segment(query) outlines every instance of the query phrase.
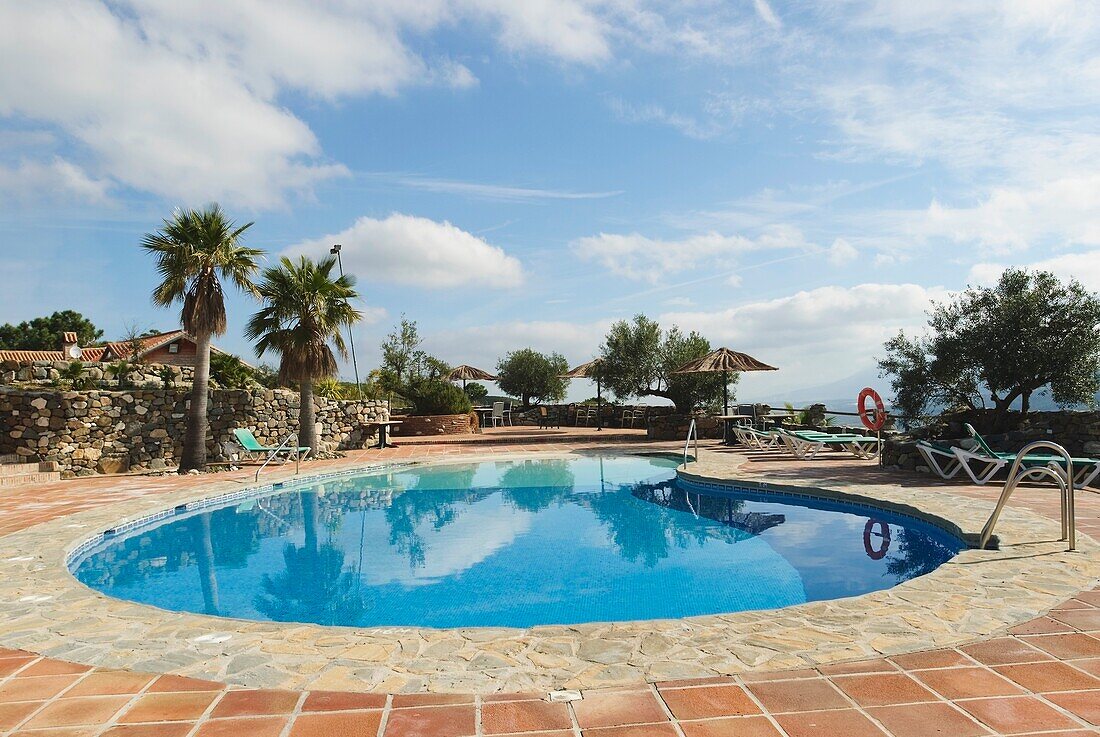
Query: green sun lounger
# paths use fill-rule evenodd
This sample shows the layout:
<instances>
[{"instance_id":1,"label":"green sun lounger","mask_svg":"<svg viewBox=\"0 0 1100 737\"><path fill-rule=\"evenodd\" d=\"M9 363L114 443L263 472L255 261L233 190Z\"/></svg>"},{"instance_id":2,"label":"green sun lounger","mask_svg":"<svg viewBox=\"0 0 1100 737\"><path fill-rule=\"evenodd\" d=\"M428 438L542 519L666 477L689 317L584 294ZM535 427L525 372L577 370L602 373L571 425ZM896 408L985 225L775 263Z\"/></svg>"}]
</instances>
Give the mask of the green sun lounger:
<instances>
[{"instance_id":1,"label":"green sun lounger","mask_svg":"<svg viewBox=\"0 0 1100 737\"><path fill-rule=\"evenodd\" d=\"M297 454L302 458L309 454L312 448L306 447L288 446L281 448L277 446L265 446L260 443L249 429L243 428L233 429L234 436L241 447L254 458L258 455L272 455L277 452L286 454L286 460L290 459L292 455Z\"/></svg>"},{"instance_id":2,"label":"green sun lounger","mask_svg":"<svg viewBox=\"0 0 1100 737\"><path fill-rule=\"evenodd\" d=\"M1017 459L1018 454L994 451L972 425L964 422L964 426L977 446L973 449L951 448L963 469L975 484L983 485L992 479L994 475ZM1071 458L1074 469L1074 485L1078 487L1088 487L1100 474L1100 460L1092 458ZM1025 467L1052 466L1060 468L1065 472L1065 460L1061 455L1039 454L1029 454L1020 461Z\"/></svg>"}]
</instances>

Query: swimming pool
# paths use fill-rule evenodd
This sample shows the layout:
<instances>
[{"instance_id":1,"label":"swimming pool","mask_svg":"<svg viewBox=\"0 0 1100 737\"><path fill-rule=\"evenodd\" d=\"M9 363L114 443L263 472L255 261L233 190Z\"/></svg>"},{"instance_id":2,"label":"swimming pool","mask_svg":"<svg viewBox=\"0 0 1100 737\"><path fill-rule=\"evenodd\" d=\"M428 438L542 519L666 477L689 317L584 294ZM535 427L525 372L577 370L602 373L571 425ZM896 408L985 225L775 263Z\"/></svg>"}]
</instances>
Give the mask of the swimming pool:
<instances>
[{"instance_id":1,"label":"swimming pool","mask_svg":"<svg viewBox=\"0 0 1100 737\"><path fill-rule=\"evenodd\" d=\"M104 540L70 563L78 580L106 594L167 609L249 619L330 625L455 627L510 626L667 618L778 607L881 590L934 570L966 546L959 538L914 519L837 503L771 493L696 488L675 479L676 459L620 454L408 467L335 479L175 516Z\"/></svg>"}]
</instances>

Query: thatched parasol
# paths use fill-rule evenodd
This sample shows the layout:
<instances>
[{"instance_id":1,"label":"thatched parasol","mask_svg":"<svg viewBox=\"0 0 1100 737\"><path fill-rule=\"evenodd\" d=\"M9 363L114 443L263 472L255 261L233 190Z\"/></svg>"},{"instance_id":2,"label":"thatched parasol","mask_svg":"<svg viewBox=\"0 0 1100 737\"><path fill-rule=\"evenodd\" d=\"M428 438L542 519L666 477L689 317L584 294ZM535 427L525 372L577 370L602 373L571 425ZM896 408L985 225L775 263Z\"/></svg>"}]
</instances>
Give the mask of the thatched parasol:
<instances>
[{"instance_id":1,"label":"thatched parasol","mask_svg":"<svg viewBox=\"0 0 1100 737\"><path fill-rule=\"evenodd\" d=\"M673 371L672 374L693 373L723 373L723 381L725 414L729 415L728 380L728 373L733 372L762 371L778 370L777 368L766 364L744 353L738 352L722 347Z\"/></svg>"},{"instance_id":2,"label":"thatched parasol","mask_svg":"<svg viewBox=\"0 0 1100 737\"><path fill-rule=\"evenodd\" d=\"M498 377L478 368L467 365L461 365L456 367L447 374L445 378L449 381L454 381L461 380L464 391L468 380L487 381L495 381Z\"/></svg>"},{"instance_id":3,"label":"thatched parasol","mask_svg":"<svg viewBox=\"0 0 1100 737\"><path fill-rule=\"evenodd\" d=\"M601 381L602 375L599 369L604 361L601 357L580 365L564 374L560 375L560 378L596 378L597 384L597 430L602 430L602 390Z\"/></svg>"}]
</instances>

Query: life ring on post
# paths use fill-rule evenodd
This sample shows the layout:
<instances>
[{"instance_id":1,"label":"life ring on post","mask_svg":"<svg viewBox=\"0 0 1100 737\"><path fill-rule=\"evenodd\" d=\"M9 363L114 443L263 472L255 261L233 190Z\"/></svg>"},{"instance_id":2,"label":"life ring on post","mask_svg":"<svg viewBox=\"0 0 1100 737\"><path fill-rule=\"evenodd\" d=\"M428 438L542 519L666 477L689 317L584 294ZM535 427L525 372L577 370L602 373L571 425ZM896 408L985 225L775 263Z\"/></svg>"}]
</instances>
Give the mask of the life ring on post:
<instances>
[{"instance_id":1,"label":"life ring on post","mask_svg":"<svg viewBox=\"0 0 1100 737\"><path fill-rule=\"evenodd\" d=\"M869 429L877 432L881 430L885 425L887 418L883 402L879 394L873 388L867 387L860 392L857 400L858 412L860 418L864 425ZM866 407L866 401L869 397L874 402L874 417L868 416L871 414Z\"/></svg>"},{"instance_id":2,"label":"life ring on post","mask_svg":"<svg viewBox=\"0 0 1100 737\"><path fill-rule=\"evenodd\" d=\"M863 535L863 541L866 553L869 558L873 560L880 560L885 557L890 548L891 538L889 525L883 521L871 518L866 522ZM873 530L877 525L880 529L879 536L882 542L881 548L876 549L872 544L872 538Z\"/></svg>"}]
</instances>

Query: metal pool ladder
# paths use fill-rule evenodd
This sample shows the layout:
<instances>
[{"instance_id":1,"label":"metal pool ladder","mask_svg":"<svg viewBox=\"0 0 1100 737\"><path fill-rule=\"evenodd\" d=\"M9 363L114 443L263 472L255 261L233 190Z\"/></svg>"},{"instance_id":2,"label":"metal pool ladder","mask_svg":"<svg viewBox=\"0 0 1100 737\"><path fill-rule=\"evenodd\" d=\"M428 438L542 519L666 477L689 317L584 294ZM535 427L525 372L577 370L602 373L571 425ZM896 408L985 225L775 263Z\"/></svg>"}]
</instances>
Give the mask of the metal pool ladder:
<instances>
[{"instance_id":1,"label":"metal pool ladder","mask_svg":"<svg viewBox=\"0 0 1100 737\"><path fill-rule=\"evenodd\" d=\"M694 455L693 460L698 463L698 433L696 421L693 417L690 423L685 443L683 465L685 469L689 461L689 456L688 451L692 440L694 437Z\"/></svg>"},{"instance_id":2,"label":"metal pool ladder","mask_svg":"<svg viewBox=\"0 0 1100 737\"><path fill-rule=\"evenodd\" d=\"M260 474L265 467L285 448L287 444L292 438L296 438L297 433L291 433L267 458L261 466L256 472L254 481L258 481ZM295 457L296 469L295 474L297 475L300 470L300 459L301 455L296 442L295 447Z\"/></svg>"},{"instance_id":3,"label":"metal pool ladder","mask_svg":"<svg viewBox=\"0 0 1100 737\"><path fill-rule=\"evenodd\" d=\"M1030 443L1017 454L1009 472L1008 477L995 508L981 533L980 548L984 549L992 535L993 529L1006 503L1019 482L1027 478L1049 477L1058 484L1061 494L1061 510L1062 540L1068 540L1068 551L1075 551L1075 525L1073 460L1068 451L1062 446L1052 442L1040 440ZM1027 455L1037 449L1053 450L1064 458L1066 464L1064 472L1059 461L1053 461L1045 465L1021 469L1020 466Z\"/></svg>"}]
</instances>

